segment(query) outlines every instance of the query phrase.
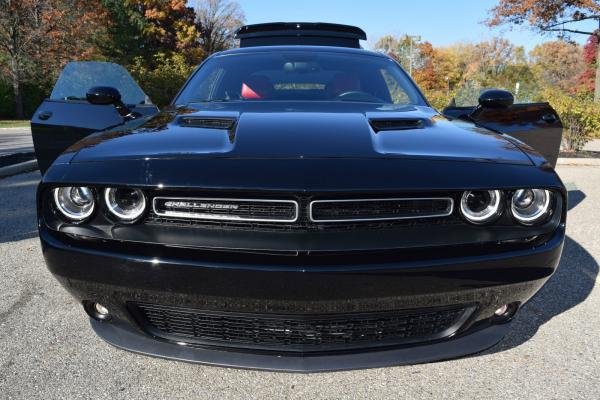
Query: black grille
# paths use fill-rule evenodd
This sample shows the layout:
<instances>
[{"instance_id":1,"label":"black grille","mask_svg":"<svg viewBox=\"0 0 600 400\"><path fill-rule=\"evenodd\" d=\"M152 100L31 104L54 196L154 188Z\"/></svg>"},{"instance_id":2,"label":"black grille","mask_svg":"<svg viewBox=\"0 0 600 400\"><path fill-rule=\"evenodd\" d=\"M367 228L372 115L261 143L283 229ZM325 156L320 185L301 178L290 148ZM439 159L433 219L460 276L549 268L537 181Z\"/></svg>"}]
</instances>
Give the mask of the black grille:
<instances>
[{"instance_id":1,"label":"black grille","mask_svg":"<svg viewBox=\"0 0 600 400\"><path fill-rule=\"evenodd\" d=\"M153 210L155 215L163 217L184 218L206 220L251 221L292 222L298 218L298 207L296 201L282 200L271 200L196 198L155 197L153 201Z\"/></svg>"},{"instance_id":2,"label":"black grille","mask_svg":"<svg viewBox=\"0 0 600 400\"><path fill-rule=\"evenodd\" d=\"M419 199L410 198L406 199L381 199L359 200L338 200L316 201L310 204L311 220L318 222L358 221L396 219L442 217L452 214L453 204L452 198L423 198Z\"/></svg>"},{"instance_id":3,"label":"black grille","mask_svg":"<svg viewBox=\"0 0 600 400\"><path fill-rule=\"evenodd\" d=\"M419 226L460 225L464 223L454 212L450 215L443 214L448 208L452 194L438 195L431 201L408 201L400 203L388 202L393 196L380 201L357 202L353 200L348 202L336 201L332 204L322 203L315 203L315 217L336 220L337 222L312 221L309 217L310 204L313 200L313 196L289 194L282 202L249 204L246 206L238 202L239 210L215 209L209 210L212 218L206 219L207 210L193 210L193 207L181 207L182 213L165 213L162 197L154 197L159 200L156 207L147 216L145 222L149 224L168 225L187 227L196 227L204 229L254 231L338 231L375 230L418 227ZM173 201L182 198L189 199L193 196L180 196L176 193L169 193L166 197ZM297 211L297 219L292 219L294 211ZM225 200L218 203L230 204ZM416 194L412 199L420 197ZM432 215L442 215L437 217Z\"/></svg>"},{"instance_id":4,"label":"black grille","mask_svg":"<svg viewBox=\"0 0 600 400\"><path fill-rule=\"evenodd\" d=\"M168 306L145 304L137 304L132 308L142 324L152 335L175 341L225 347L286 351L323 351L366 348L430 341L446 337L455 332L472 312L472 308L460 306L447 308L395 311L375 313L334 314L330 315L291 315L228 313L219 313Z\"/></svg>"}]
</instances>

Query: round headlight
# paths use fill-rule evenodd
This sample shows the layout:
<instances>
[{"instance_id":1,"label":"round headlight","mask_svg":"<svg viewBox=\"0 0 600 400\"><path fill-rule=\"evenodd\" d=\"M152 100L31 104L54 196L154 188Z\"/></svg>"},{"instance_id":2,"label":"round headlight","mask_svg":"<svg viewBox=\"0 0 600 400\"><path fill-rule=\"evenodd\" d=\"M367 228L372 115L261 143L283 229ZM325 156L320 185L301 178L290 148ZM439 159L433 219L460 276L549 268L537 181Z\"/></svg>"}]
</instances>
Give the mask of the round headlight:
<instances>
[{"instance_id":1,"label":"round headlight","mask_svg":"<svg viewBox=\"0 0 600 400\"><path fill-rule=\"evenodd\" d=\"M502 211L502 195L500 191L496 190L484 190L480 191L465 191L461 197L460 208L462 215L470 222L476 224L483 224L491 221L499 216Z\"/></svg>"},{"instance_id":2,"label":"round headlight","mask_svg":"<svg viewBox=\"0 0 600 400\"><path fill-rule=\"evenodd\" d=\"M53 192L56 208L67 218L74 221L81 221L89 217L93 213L95 206L94 196L92 190L88 187L61 187L59 188L55 188Z\"/></svg>"},{"instance_id":3,"label":"round headlight","mask_svg":"<svg viewBox=\"0 0 600 400\"><path fill-rule=\"evenodd\" d=\"M511 202L511 211L513 215L521 224L528 225L532 225L546 217L550 208L551 193L547 190L541 189L519 189L514 192Z\"/></svg>"},{"instance_id":4,"label":"round headlight","mask_svg":"<svg viewBox=\"0 0 600 400\"><path fill-rule=\"evenodd\" d=\"M124 188L106 188L104 194L105 202L108 209L112 214L122 220L130 222L135 220L141 216L144 212L146 207L146 200L142 191L138 189Z\"/></svg>"}]
</instances>

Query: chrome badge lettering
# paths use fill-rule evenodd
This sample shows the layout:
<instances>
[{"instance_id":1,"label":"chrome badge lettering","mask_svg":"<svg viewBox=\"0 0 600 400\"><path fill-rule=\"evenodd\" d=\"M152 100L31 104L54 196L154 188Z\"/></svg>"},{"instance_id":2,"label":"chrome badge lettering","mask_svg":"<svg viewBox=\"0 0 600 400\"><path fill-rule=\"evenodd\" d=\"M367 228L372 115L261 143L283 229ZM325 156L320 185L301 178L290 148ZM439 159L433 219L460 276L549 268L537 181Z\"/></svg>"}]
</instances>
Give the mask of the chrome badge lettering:
<instances>
[{"instance_id":1,"label":"chrome badge lettering","mask_svg":"<svg viewBox=\"0 0 600 400\"><path fill-rule=\"evenodd\" d=\"M164 207L169 208L181 209L210 210L235 210L239 209L239 205L235 204L217 203L208 202L202 201L203 202L195 201L168 201L164 203Z\"/></svg>"}]
</instances>

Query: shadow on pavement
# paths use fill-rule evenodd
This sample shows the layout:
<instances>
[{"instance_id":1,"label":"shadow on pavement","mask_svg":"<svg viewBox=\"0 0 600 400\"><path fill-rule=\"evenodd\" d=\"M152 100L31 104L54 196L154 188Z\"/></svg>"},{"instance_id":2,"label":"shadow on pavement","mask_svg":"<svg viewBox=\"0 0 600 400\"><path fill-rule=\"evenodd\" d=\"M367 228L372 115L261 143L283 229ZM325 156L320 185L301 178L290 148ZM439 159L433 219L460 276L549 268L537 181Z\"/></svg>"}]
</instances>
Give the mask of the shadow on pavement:
<instances>
[{"instance_id":1,"label":"shadow on pavement","mask_svg":"<svg viewBox=\"0 0 600 400\"><path fill-rule=\"evenodd\" d=\"M571 238L567 236L560 264L556 272L539 292L525 305L514 319L509 334L496 346L488 351L492 353L509 349L520 345L534 336L540 327L554 317L563 313L583 302L593 290L598 272L599 266L592 256L584 248Z\"/></svg>"},{"instance_id":2,"label":"shadow on pavement","mask_svg":"<svg viewBox=\"0 0 600 400\"><path fill-rule=\"evenodd\" d=\"M574 208L582 202L586 197L585 193L579 190L570 190L568 193L568 209L569 211Z\"/></svg>"},{"instance_id":3,"label":"shadow on pavement","mask_svg":"<svg viewBox=\"0 0 600 400\"><path fill-rule=\"evenodd\" d=\"M514 319L509 334L496 346L486 352L492 353L503 351L520 345L534 336L540 327L554 317L563 313L585 301L594 288L599 269L599 265L591 254L583 247L574 240L567 236L559 266L556 272L544 286L522 309ZM585 199L586 195L578 190L569 191L569 210L573 209Z\"/></svg>"},{"instance_id":4,"label":"shadow on pavement","mask_svg":"<svg viewBox=\"0 0 600 400\"><path fill-rule=\"evenodd\" d=\"M0 243L20 240L37 237L36 205L35 201L37 185L40 179L40 173L37 171L32 173L22 174L0 180L0 208L1 212L0 221Z\"/></svg>"}]
</instances>

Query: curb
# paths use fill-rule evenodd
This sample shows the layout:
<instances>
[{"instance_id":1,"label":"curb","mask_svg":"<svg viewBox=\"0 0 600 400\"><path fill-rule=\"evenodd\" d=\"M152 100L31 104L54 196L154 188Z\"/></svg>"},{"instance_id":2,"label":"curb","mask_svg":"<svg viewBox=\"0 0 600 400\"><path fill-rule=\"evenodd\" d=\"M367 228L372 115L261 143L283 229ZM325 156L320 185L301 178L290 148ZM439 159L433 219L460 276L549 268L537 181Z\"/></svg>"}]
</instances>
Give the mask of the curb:
<instances>
[{"instance_id":1,"label":"curb","mask_svg":"<svg viewBox=\"0 0 600 400\"><path fill-rule=\"evenodd\" d=\"M596 166L600 167L600 159L596 158L557 158L557 166L561 165L562 166Z\"/></svg>"},{"instance_id":2,"label":"curb","mask_svg":"<svg viewBox=\"0 0 600 400\"><path fill-rule=\"evenodd\" d=\"M38 169L37 159L32 160L16 164L15 164L0 168L0 178L2 178L18 174L25 172L29 172Z\"/></svg>"}]
</instances>

